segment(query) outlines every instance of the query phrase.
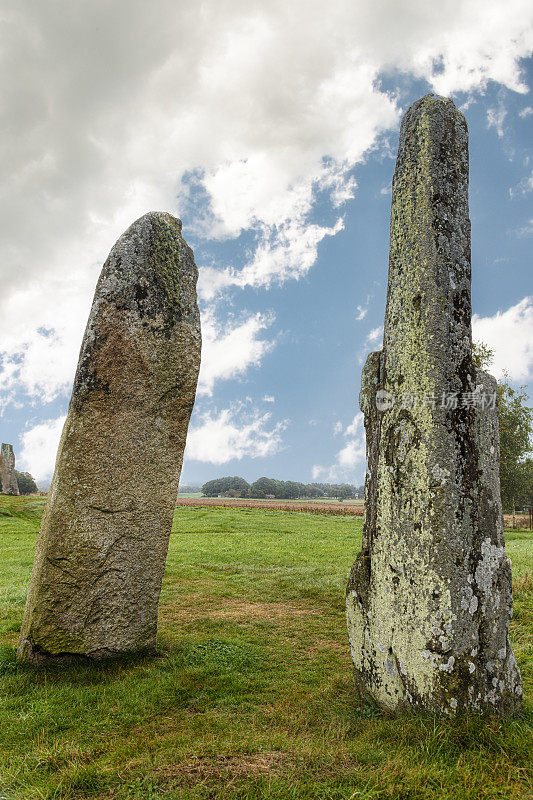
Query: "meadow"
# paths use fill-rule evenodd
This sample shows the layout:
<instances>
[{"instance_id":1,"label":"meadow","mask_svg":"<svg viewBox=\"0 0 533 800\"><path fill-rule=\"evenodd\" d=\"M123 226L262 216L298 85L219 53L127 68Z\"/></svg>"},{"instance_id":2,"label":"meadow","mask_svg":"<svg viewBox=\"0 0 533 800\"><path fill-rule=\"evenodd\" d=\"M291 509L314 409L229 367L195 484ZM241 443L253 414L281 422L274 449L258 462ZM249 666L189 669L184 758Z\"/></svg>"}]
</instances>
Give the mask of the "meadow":
<instances>
[{"instance_id":1,"label":"meadow","mask_svg":"<svg viewBox=\"0 0 533 800\"><path fill-rule=\"evenodd\" d=\"M103 666L82 666L38 671L17 664L15 652L43 500L1 497L0 510L0 800L32 800L36 798L136 798L178 800L217 798L244 800L301 798L305 800L442 800L532 797L533 685L533 535L527 531L507 533L507 548L513 563L515 607L511 636L525 682L526 708L522 717L505 721L470 716L454 720L427 715L389 718L369 703L359 703L354 692L344 616L344 594L347 574L361 543L361 518L272 511L185 507L176 509L160 608L159 657L124 660Z\"/></svg>"}]
</instances>

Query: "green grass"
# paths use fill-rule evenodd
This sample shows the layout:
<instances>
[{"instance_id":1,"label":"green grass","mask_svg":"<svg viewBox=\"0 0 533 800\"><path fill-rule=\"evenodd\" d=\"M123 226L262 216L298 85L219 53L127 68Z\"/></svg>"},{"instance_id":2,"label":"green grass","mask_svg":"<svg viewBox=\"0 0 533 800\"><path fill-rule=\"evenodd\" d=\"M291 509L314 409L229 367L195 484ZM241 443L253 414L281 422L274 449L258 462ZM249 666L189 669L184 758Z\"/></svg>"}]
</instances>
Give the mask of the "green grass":
<instances>
[{"instance_id":1,"label":"green grass","mask_svg":"<svg viewBox=\"0 0 533 800\"><path fill-rule=\"evenodd\" d=\"M0 799L67 798L230 799L395 800L531 798L533 643L533 536L522 531L507 534L515 581L515 617L511 634L525 681L527 703L525 716L512 721L485 720L475 717L449 721L431 716L388 719L370 705L359 705L354 694L344 617L344 594L347 572L360 546L361 518L225 509L177 509L161 600L159 658L124 661L109 666L38 670L17 666L15 652L42 501L0 498L0 534Z\"/></svg>"}]
</instances>

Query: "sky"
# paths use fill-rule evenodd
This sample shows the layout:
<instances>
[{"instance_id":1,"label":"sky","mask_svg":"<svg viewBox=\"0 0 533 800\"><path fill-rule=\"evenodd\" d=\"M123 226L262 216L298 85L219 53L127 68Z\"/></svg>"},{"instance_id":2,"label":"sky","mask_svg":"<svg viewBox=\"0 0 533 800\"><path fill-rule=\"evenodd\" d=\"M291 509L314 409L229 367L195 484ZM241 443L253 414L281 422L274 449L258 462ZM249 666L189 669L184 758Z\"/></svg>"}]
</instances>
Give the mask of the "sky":
<instances>
[{"instance_id":1,"label":"sky","mask_svg":"<svg viewBox=\"0 0 533 800\"><path fill-rule=\"evenodd\" d=\"M115 240L139 216L153 210L167 211L183 219L183 234L196 256L203 339L202 366L184 461L181 483L198 484L223 475L361 484L365 471L364 430L357 400L365 355L381 346L387 279L390 194L401 116L413 101L430 91L453 98L468 120L470 139L470 212L472 224L473 338L494 348L493 374L533 389L533 6L529 0L379 0L291 0L209 0L194 3L177 0L7 1L0 10L1 123L0 242L0 438L14 445L18 469L29 470L43 486L50 479L85 326L100 269Z\"/></svg>"}]
</instances>

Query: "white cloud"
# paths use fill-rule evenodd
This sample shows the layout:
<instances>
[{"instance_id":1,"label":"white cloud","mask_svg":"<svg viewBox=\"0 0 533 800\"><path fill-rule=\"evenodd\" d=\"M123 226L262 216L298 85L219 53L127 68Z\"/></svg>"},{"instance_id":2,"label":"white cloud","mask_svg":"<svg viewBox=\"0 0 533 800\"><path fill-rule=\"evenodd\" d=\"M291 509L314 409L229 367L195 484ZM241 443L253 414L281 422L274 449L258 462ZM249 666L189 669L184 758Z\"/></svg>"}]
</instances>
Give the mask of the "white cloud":
<instances>
[{"instance_id":1,"label":"white cloud","mask_svg":"<svg viewBox=\"0 0 533 800\"><path fill-rule=\"evenodd\" d=\"M514 232L517 236L521 237L528 236L533 234L533 218L531 218L526 224L517 228Z\"/></svg>"},{"instance_id":2,"label":"white cloud","mask_svg":"<svg viewBox=\"0 0 533 800\"><path fill-rule=\"evenodd\" d=\"M515 188L510 188L510 194L512 198L518 194L526 194L533 191L533 170L531 174L522 179Z\"/></svg>"},{"instance_id":3,"label":"white cloud","mask_svg":"<svg viewBox=\"0 0 533 800\"><path fill-rule=\"evenodd\" d=\"M342 423L337 422L334 427L334 434L342 433L347 438L344 446L337 452L334 463L328 466L315 465L312 469L312 477L315 481L320 479L333 482L344 481L351 482L361 480L366 460L364 421L363 413L358 412L344 430Z\"/></svg>"},{"instance_id":4,"label":"white cloud","mask_svg":"<svg viewBox=\"0 0 533 800\"><path fill-rule=\"evenodd\" d=\"M247 286L268 288L273 283L281 284L289 279L297 279L305 275L316 261L319 243L327 236L332 236L344 228L343 220L339 219L332 227L320 226L307 223L301 218L274 227L262 226L261 234L251 260L240 270L229 268L220 270L210 267L201 270L198 286L199 295L206 300L212 300L221 289L233 286L243 288Z\"/></svg>"},{"instance_id":5,"label":"white cloud","mask_svg":"<svg viewBox=\"0 0 533 800\"><path fill-rule=\"evenodd\" d=\"M84 329L88 315L93 292L92 273L85 276L71 276L69 280L51 279L47 284L33 283L12 293L9 304L4 305L2 310L0 356L0 406L5 405L13 395L16 388L21 389L30 396L46 403L61 394L67 394L72 383ZM62 301L57 303L58 296Z\"/></svg>"},{"instance_id":6,"label":"white cloud","mask_svg":"<svg viewBox=\"0 0 533 800\"><path fill-rule=\"evenodd\" d=\"M494 360L488 370L500 379L506 371L512 381L527 381L533 377L533 297L525 297L520 302L504 311L498 311L494 316L482 317L476 314L472 318L473 339L477 342L482 342L490 347L494 352Z\"/></svg>"},{"instance_id":7,"label":"white cloud","mask_svg":"<svg viewBox=\"0 0 533 800\"><path fill-rule=\"evenodd\" d=\"M184 460L194 460L217 464L223 464L234 459L265 457L275 454L282 448L282 431L288 426L286 421L271 424L271 413L246 412L242 404L236 404L217 413L209 411L199 416L199 423L192 424L189 429Z\"/></svg>"},{"instance_id":8,"label":"white cloud","mask_svg":"<svg viewBox=\"0 0 533 800\"><path fill-rule=\"evenodd\" d=\"M527 106L519 112L519 117L524 118L525 118L533 114L533 107L529 106Z\"/></svg>"},{"instance_id":9,"label":"white cloud","mask_svg":"<svg viewBox=\"0 0 533 800\"><path fill-rule=\"evenodd\" d=\"M331 0L327 7L315 0L272 0L264 5L237 0L188 3L178 0L130 0L41 3L19 0L4 12L0 68L10 79L3 82L0 112L3 160L0 193L2 295L0 299L0 352L5 358L3 380L9 395L18 387L45 401L65 390L71 380L97 268L120 233L139 215L155 208L178 213L186 205L193 175L205 200L197 218L197 228L210 236L233 236L252 230L258 238L242 269L205 269L200 285L207 298L226 286L264 286L305 275L314 262L320 240L339 231L343 222L316 224L311 216L318 193L330 200L330 212L354 193L352 169L370 153L382 132L395 126L400 115L395 98L381 89L379 76L394 69L429 82L438 93L482 90L490 80L524 93L519 61L533 49L533 9L529 0L452 0L439 4L392 0L377 3ZM10 331L15 315L16 341Z\"/></svg>"},{"instance_id":10,"label":"white cloud","mask_svg":"<svg viewBox=\"0 0 533 800\"><path fill-rule=\"evenodd\" d=\"M370 294L366 299L364 305L357 305L357 311L356 320L361 321L365 318L368 312L368 308L370 300Z\"/></svg>"},{"instance_id":11,"label":"white cloud","mask_svg":"<svg viewBox=\"0 0 533 800\"><path fill-rule=\"evenodd\" d=\"M370 352L380 347L384 329L383 326L378 326L372 329L367 335L362 348L360 351L358 360L361 365L369 353Z\"/></svg>"},{"instance_id":12,"label":"white cloud","mask_svg":"<svg viewBox=\"0 0 533 800\"><path fill-rule=\"evenodd\" d=\"M334 435L337 435L343 432L343 427L342 422L338 421L334 424L333 431Z\"/></svg>"},{"instance_id":13,"label":"white cloud","mask_svg":"<svg viewBox=\"0 0 533 800\"><path fill-rule=\"evenodd\" d=\"M259 365L263 356L272 348L274 342L258 338L259 334L271 325L274 319L273 315L257 313L234 323L231 319L225 326L216 320L214 308L207 308L202 315L202 357L197 394L212 395L215 382L241 376L252 365Z\"/></svg>"},{"instance_id":14,"label":"white cloud","mask_svg":"<svg viewBox=\"0 0 533 800\"><path fill-rule=\"evenodd\" d=\"M30 472L37 482L45 481L52 476L59 442L66 417L64 415L54 419L45 421L26 430L20 437L21 451L18 460L18 465L21 470Z\"/></svg>"},{"instance_id":15,"label":"white cloud","mask_svg":"<svg viewBox=\"0 0 533 800\"><path fill-rule=\"evenodd\" d=\"M275 403L275 397L271 395L264 395L262 399L264 403Z\"/></svg>"},{"instance_id":16,"label":"white cloud","mask_svg":"<svg viewBox=\"0 0 533 800\"><path fill-rule=\"evenodd\" d=\"M383 334L383 326L378 326L370 331L365 342L370 343L377 343L381 338Z\"/></svg>"},{"instance_id":17,"label":"white cloud","mask_svg":"<svg viewBox=\"0 0 533 800\"><path fill-rule=\"evenodd\" d=\"M507 110L501 105L497 108L489 108L487 111L487 126L496 128L498 137L502 138L504 134L503 124L506 116L507 116Z\"/></svg>"}]
</instances>

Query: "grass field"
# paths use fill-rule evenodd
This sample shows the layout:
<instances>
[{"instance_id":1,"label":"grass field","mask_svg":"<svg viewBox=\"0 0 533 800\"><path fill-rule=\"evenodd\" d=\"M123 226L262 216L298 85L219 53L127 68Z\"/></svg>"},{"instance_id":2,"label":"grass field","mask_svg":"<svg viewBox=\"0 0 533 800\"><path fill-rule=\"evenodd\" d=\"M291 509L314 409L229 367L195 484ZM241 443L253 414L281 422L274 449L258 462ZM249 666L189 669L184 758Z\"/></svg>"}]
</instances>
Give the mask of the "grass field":
<instances>
[{"instance_id":1,"label":"grass field","mask_svg":"<svg viewBox=\"0 0 533 800\"><path fill-rule=\"evenodd\" d=\"M106 666L37 671L16 665L15 652L42 501L0 497L0 798L138 798L174 800L196 798L342 800L411 800L533 797L531 769L533 706L533 581L533 540L530 533L508 534L508 552L514 564L515 610L511 636L524 676L527 703L525 716L509 722L473 717L449 721L430 716L389 719L369 705L359 705L354 694L344 618L344 591L347 573L361 542L361 518L241 510L177 508L160 609L160 658L121 662Z\"/></svg>"}]
</instances>

